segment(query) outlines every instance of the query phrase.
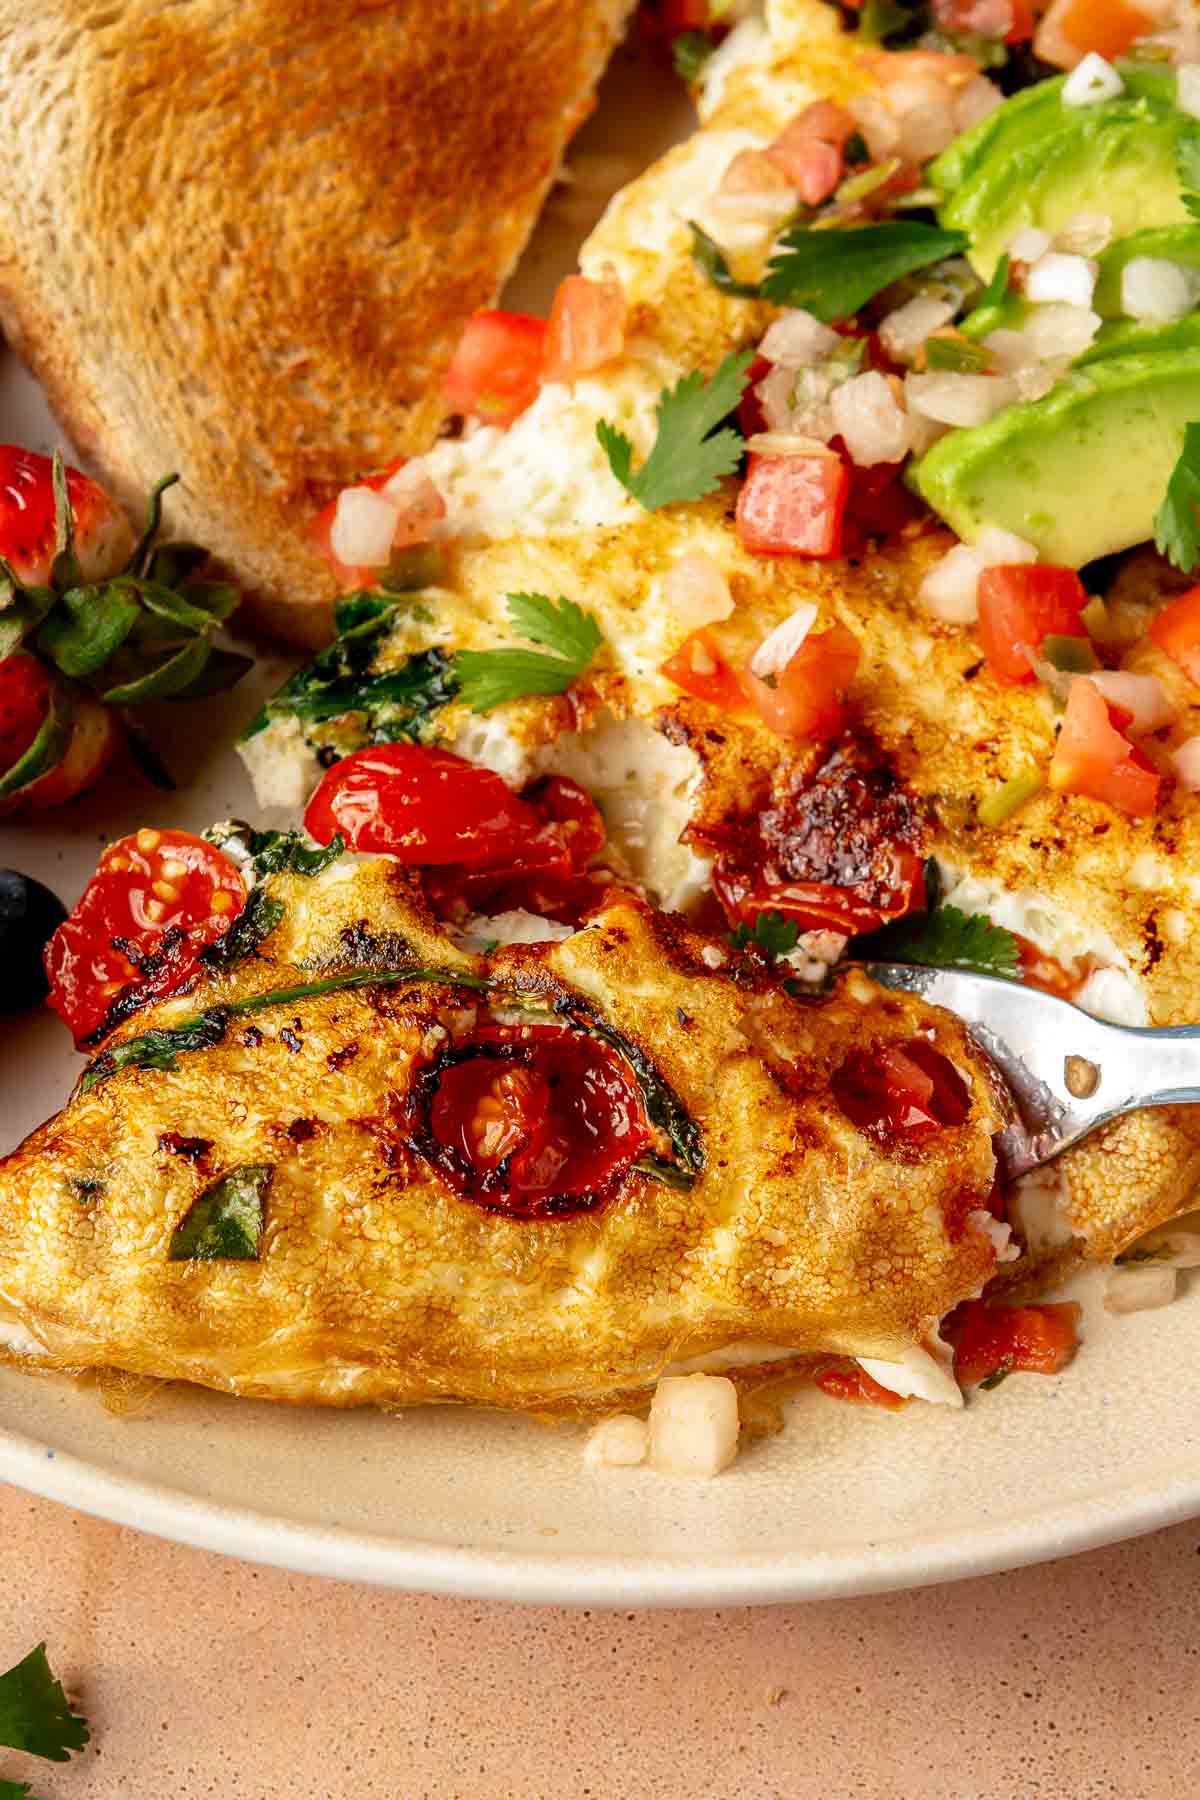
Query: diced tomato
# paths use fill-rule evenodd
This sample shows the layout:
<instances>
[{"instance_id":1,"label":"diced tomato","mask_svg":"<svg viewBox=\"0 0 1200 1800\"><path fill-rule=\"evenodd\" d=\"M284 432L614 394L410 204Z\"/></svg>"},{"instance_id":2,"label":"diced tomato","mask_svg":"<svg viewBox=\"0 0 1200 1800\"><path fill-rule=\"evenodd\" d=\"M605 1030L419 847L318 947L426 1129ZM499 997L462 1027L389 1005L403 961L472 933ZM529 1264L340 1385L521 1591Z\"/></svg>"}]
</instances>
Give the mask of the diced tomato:
<instances>
[{"instance_id":1,"label":"diced tomato","mask_svg":"<svg viewBox=\"0 0 1200 1800\"><path fill-rule=\"evenodd\" d=\"M1096 53L1110 61L1126 52L1136 40L1156 29L1156 17L1148 8L1125 0L1053 0L1036 31L1035 50L1039 56L1059 67L1072 68L1088 53Z\"/></svg>"},{"instance_id":2,"label":"diced tomato","mask_svg":"<svg viewBox=\"0 0 1200 1800\"><path fill-rule=\"evenodd\" d=\"M453 410L478 419L486 424L507 428L534 399L540 386L547 327L545 321L528 315L494 309L476 313L466 327L449 365L443 387L444 397Z\"/></svg>"},{"instance_id":3,"label":"diced tomato","mask_svg":"<svg viewBox=\"0 0 1200 1800\"><path fill-rule=\"evenodd\" d=\"M1014 933L1020 964L1020 979L1024 983L1061 998L1068 998L1079 985L1083 977L1078 968L1069 968L1056 958L1041 950L1027 938Z\"/></svg>"},{"instance_id":4,"label":"diced tomato","mask_svg":"<svg viewBox=\"0 0 1200 1800\"><path fill-rule=\"evenodd\" d=\"M579 275L570 275L560 283L550 313L545 337L542 376L546 382L570 382L620 357L624 346L627 307L622 289L615 280L593 281Z\"/></svg>"},{"instance_id":5,"label":"diced tomato","mask_svg":"<svg viewBox=\"0 0 1200 1800\"><path fill-rule=\"evenodd\" d=\"M1035 679L1029 657L1038 655L1046 636L1087 636L1080 617L1089 598L1077 574L1071 569L1033 564L1016 564L989 568L981 574L978 585L979 636L990 669L1001 683L1012 684Z\"/></svg>"},{"instance_id":6,"label":"diced tomato","mask_svg":"<svg viewBox=\"0 0 1200 1800\"><path fill-rule=\"evenodd\" d=\"M328 844L339 831L351 850L383 852L411 865L501 863L514 846L536 835L540 823L535 813L511 791L497 774L446 751L395 742L357 751L330 768L307 805L305 827L318 842Z\"/></svg>"},{"instance_id":7,"label":"diced tomato","mask_svg":"<svg viewBox=\"0 0 1200 1800\"><path fill-rule=\"evenodd\" d=\"M343 591L372 586L380 576L377 569L343 564L332 551L331 535L338 504L336 496L314 518L311 528L312 540L318 552L332 569ZM361 477L355 485L366 486L378 491L403 467L406 459L400 456L379 470Z\"/></svg>"},{"instance_id":8,"label":"diced tomato","mask_svg":"<svg viewBox=\"0 0 1200 1800\"><path fill-rule=\"evenodd\" d=\"M713 631L701 629L690 634L679 648L661 667L661 673L690 695L726 713L735 712L744 706L744 697L737 675L726 660Z\"/></svg>"},{"instance_id":9,"label":"diced tomato","mask_svg":"<svg viewBox=\"0 0 1200 1800\"><path fill-rule=\"evenodd\" d=\"M139 999L159 998L175 990L194 973L201 950L223 934L245 905L246 887L234 862L205 840L184 832L144 829L110 845L75 908L45 948L45 968L50 985L49 1004L64 1019L79 1044L97 1032L116 1002L135 991Z\"/></svg>"},{"instance_id":10,"label":"diced tomato","mask_svg":"<svg viewBox=\"0 0 1200 1800\"><path fill-rule=\"evenodd\" d=\"M1036 14L1032 0L1011 0L1011 22L1005 41L1011 45L1026 43L1033 37L1036 24Z\"/></svg>"},{"instance_id":11,"label":"diced tomato","mask_svg":"<svg viewBox=\"0 0 1200 1800\"><path fill-rule=\"evenodd\" d=\"M842 523L850 488L850 474L845 462L833 454L806 454L772 457L750 454L746 478L737 501L736 523L739 539L746 549L759 555L805 555L821 559L835 558L842 553Z\"/></svg>"},{"instance_id":12,"label":"diced tomato","mask_svg":"<svg viewBox=\"0 0 1200 1800\"><path fill-rule=\"evenodd\" d=\"M748 667L736 673L743 690L766 725L782 737L833 739L844 729L847 715L846 698L862 655L858 639L840 623L822 632L810 632L784 669L769 680L754 675Z\"/></svg>"},{"instance_id":13,"label":"diced tomato","mask_svg":"<svg viewBox=\"0 0 1200 1800\"><path fill-rule=\"evenodd\" d=\"M817 1373L814 1384L829 1397L852 1403L869 1404L893 1411L902 1409L907 1403L905 1398L882 1386L859 1365L848 1367L831 1368Z\"/></svg>"},{"instance_id":14,"label":"diced tomato","mask_svg":"<svg viewBox=\"0 0 1200 1800\"><path fill-rule=\"evenodd\" d=\"M1189 590L1164 608L1154 618L1149 628L1150 639L1167 653L1194 683L1200 686L1200 586Z\"/></svg>"},{"instance_id":15,"label":"diced tomato","mask_svg":"<svg viewBox=\"0 0 1200 1800\"><path fill-rule=\"evenodd\" d=\"M1073 1303L1056 1303L1025 1306L991 1305L979 1300L963 1304L946 1327L955 1345L955 1375L962 1382L977 1382L1001 1371L1056 1373L1071 1359L1077 1347L1081 1308Z\"/></svg>"},{"instance_id":16,"label":"diced tomato","mask_svg":"<svg viewBox=\"0 0 1200 1800\"><path fill-rule=\"evenodd\" d=\"M668 40L685 31L706 31L716 23L709 0L644 0L640 10L639 21L643 35L651 41Z\"/></svg>"},{"instance_id":17,"label":"diced tomato","mask_svg":"<svg viewBox=\"0 0 1200 1800\"><path fill-rule=\"evenodd\" d=\"M34 655L18 651L0 662L0 775L12 767L33 743L49 711L53 682L45 666Z\"/></svg>"},{"instance_id":18,"label":"diced tomato","mask_svg":"<svg viewBox=\"0 0 1200 1800\"><path fill-rule=\"evenodd\" d=\"M1016 28L1015 10L1011 0L934 0L933 9L935 23L940 29L949 33L976 34L982 37L1012 41L1011 34Z\"/></svg>"},{"instance_id":19,"label":"diced tomato","mask_svg":"<svg viewBox=\"0 0 1200 1800\"><path fill-rule=\"evenodd\" d=\"M1146 816L1155 810L1161 778L1141 751L1133 746L1113 722L1112 711L1097 687L1084 677L1072 681L1065 714L1048 774L1048 785L1057 791L1084 795L1112 805L1133 816Z\"/></svg>"},{"instance_id":20,"label":"diced tomato","mask_svg":"<svg viewBox=\"0 0 1200 1800\"><path fill-rule=\"evenodd\" d=\"M840 183L845 169L843 147L856 128L854 120L844 109L829 101L817 101L805 108L770 145L765 154L785 175L806 205L817 206L829 197Z\"/></svg>"},{"instance_id":21,"label":"diced tomato","mask_svg":"<svg viewBox=\"0 0 1200 1800\"><path fill-rule=\"evenodd\" d=\"M945 1128L961 1126L970 1111L970 1090L951 1062L925 1039L914 1039L905 1043L851 1050L831 1079L831 1092L845 1116L867 1136L889 1149L897 1144L919 1145Z\"/></svg>"}]
</instances>

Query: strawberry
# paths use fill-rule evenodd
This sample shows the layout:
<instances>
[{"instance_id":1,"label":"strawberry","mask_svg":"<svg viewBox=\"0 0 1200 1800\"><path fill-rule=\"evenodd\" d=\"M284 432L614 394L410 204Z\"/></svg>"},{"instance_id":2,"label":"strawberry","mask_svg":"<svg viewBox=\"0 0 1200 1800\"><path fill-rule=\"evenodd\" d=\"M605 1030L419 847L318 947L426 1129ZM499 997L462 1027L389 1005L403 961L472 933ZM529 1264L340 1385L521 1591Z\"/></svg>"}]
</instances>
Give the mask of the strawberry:
<instances>
[{"instance_id":1,"label":"strawberry","mask_svg":"<svg viewBox=\"0 0 1200 1800\"><path fill-rule=\"evenodd\" d=\"M0 555L8 562L22 586L39 587L48 585L56 548L55 505L50 458L14 445L0 445ZM114 500L95 482L75 468L67 468L67 483L75 529L75 546L84 580L95 581L115 573L128 557L134 544L129 522Z\"/></svg>"}]
</instances>

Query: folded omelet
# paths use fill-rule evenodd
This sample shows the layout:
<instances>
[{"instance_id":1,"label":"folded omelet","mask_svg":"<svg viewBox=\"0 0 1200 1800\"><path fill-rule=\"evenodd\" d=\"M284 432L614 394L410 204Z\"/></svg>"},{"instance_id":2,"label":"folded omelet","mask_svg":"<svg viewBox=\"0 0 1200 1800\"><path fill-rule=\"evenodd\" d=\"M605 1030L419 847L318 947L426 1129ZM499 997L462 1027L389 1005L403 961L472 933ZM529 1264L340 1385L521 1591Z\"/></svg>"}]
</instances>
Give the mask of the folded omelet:
<instances>
[{"instance_id":1,"label":"folded omelet","mask_svg":"<svg viewBox=\"0 0 1200 1800\"><path fill-rule=\"evenodd\" d=\"M37 1366L183 1379L249 1396L344 1405L456 1400L523 1409L610 1402L674 1368L789 1368L831 1351L898 1361L933 1335L943 1315L990 1280L1006 1234L987 1209L996 1171L991 1139L1006 1117L991 1071L955 1019L848 971L825 998L806 999L665 916L615 892L589 925L557 943L466 954L431 920L407 876L391 864L341 862L315 877L274 876L265 889L282 918L243 962L129 1021L89 1066L67 1106L0 1165L0 1342L20 1340ZM548 1030L568 1086L594 1054L623 1092L628 1152L519 1203L506 1177L473 1179L440 1122L437 1098L503 1039L514 1062ZM890 1142L850 1120L844 1072L914 1042L952 1063L955 1118L920 1142ZM594 1086L576 1119L581 1137L596 1114Z\"/></svg>"}]
</instances>

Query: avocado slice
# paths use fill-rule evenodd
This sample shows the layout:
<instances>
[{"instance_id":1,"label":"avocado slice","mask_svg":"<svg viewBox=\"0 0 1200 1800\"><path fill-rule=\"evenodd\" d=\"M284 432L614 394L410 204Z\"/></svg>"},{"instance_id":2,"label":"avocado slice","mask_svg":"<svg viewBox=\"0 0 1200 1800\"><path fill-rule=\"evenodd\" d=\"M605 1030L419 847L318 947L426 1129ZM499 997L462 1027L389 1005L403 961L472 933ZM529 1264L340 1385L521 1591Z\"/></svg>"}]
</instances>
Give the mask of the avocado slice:
<instances>
[{"instance_id":1,"label":"avocado slice","mask_svg":"<svg viewBox=\"0 0 1200 1800\"><path fill-rule=\"evenodd\" d=\"M1200 352L1200 313L1193 313L1180 320L1164 324L1126 320L1109 323L1101 328L1094 343L1074 364L1077 369L1100 362L1145 352L1159 352L1190 349Z\"/></svg>"},{"instance_id":2,"label":"avocado slice","mask_svg":"<svg viewBox=\"0 0 1200 1800\"><path fill-rule=\"evenodd\" d=\"M1061 97L1066 75L1039 82L1012 95L1005 103L959 137L928 166L928 181L947 199L985 164L1029 142L1036 135L1060 127L1063 116L1073 110L1064 106ZM1150 64L1120 63L1118 67L1127 96L1147 98L1164 106L1174 106L1176 91L1175 71Z\"/></svg>"},{"instance_id":3,"label":"avocado slice","mask_svg":"<svg viewBox=\"0 0 1200 1800\"><path fill-rule=\"evenodd\" d=\"M1200 347L1167 348L1103 359L1072 371L1042 400L1008 408L985 425L951 432L929 451L910 471L910 483L963 540L972 542L985 525L999 525L1034 543L1047 563L1076 567L1153 538L1153 520L1182 449L1186 426L1200 417Z\"/></svg>"},{"instance_id":4,"label":"avocado slice","mask_svg":"<svg viewBox=\"0 0 1200 1800\"><path fill-rule=\"evenodd\" d=\"M1117 240L1142 228L1187 224L1190 216L1183 202L1177 163L1179 144L1189 138L1200 145L1200 122L1149 96L1129 95L1087 108L1067 108L1060 103L1049 113L1031 113L1032 132L1008 143L1001 137L995 147L939 207L939 219L945 227L964 231L972 241L968 256L980 275L990 276L1003 250L1022 226L1037 226L1054 233L1080 212L1100 212L1110 217Z\"/></svg>"},{"instance_id":5,"label":"avocado slice","mask_svg":"<svg viewBox=\"0 0 1200 1800\"><path fill-rule=\"evenodd\" d=\"M1136 231L1112 244L1098 258L1100 272L1093 304L1095 310L1105 319L1121 318L1121 288L1123 272L1129 262L1140 257L1161 259L1200 269L1200 223L1193 218L1189 223Z\"/></svg>"}]
</instances>

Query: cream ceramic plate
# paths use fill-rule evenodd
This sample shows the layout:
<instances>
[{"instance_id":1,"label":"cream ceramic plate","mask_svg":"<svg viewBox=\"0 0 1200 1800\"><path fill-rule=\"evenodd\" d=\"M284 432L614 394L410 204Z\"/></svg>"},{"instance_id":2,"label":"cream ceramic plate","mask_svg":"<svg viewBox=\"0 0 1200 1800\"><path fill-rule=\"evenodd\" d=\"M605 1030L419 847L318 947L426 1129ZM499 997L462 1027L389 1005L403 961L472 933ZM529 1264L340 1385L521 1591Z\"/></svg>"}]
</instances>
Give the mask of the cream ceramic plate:
<instances>
[{"instance_id":1,"label":"cream ceramic plate","mask_svg":"<svg viewBox=\"0 0 1200 1800\"><path fill-rule=\"evenodd\" d=\"M1200 1513L1200 1424L1191 1374L1200 1363L1200 1290L1162 1311L1114 1322L1088 1290L1085 1349L1062 1379L1016 1378L956 1414L917 1403L895 1416L840 1405L812 1392L789 1403L784 1433L749 1447L732 1472L709 1484L672 1480L643 1470L591 1472L581 1462L582 1431L445 1408L391 1417L268 1407L180 1389L165 1390L134 1418L107 1415L92 1389L0 1370L0 1476L35 1492L149 1531L259 1561L408 1588L528 1601L676 1605L785 1600L895 1588L991 1571L1118 1539ZM182 707L164 722L169 759L188 785L174 798L132 782L39 824L0 831L0 861L42 879L71 904L107 841L143 823L191 828L253 808L249 789L235 755L220 749L255 709L256 693L242 690L196 713ZM608 80L599 110L573 155L577 181L559 192L508 296L511 304L540 311L608 192L688 126L688 110L675 86L626 53ZM7 1024L0 1038L1 1146L6 1149L64 1100L79 1065L60 1025L46 1013ZM11 362L0 365L0 432L45 449L54 435L37 393ZM278 682L285 665L264 668L264 682Z\"/></svg>"}]
</instances>

